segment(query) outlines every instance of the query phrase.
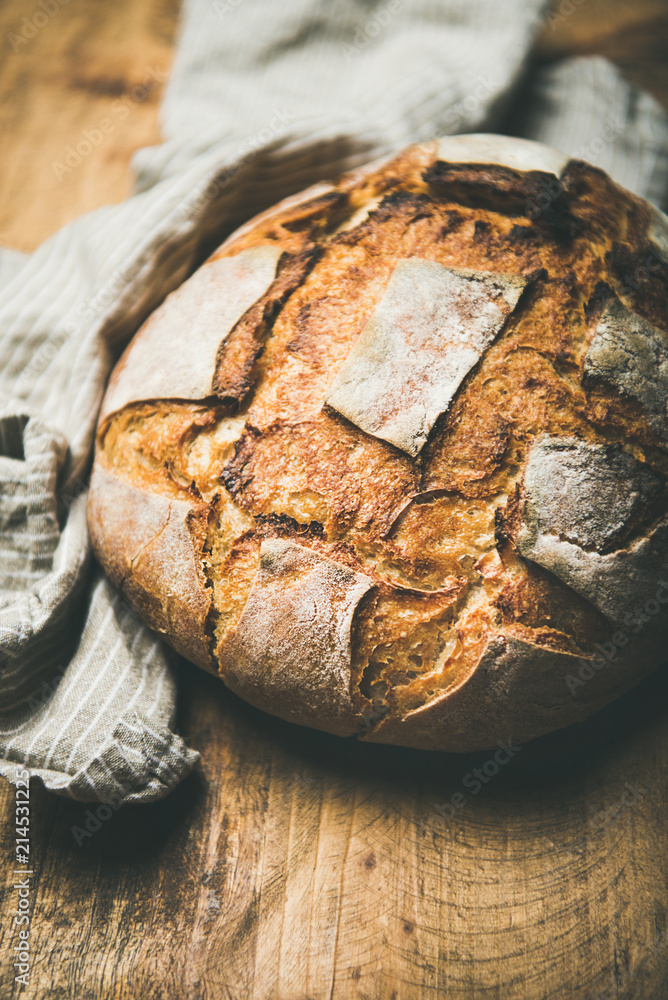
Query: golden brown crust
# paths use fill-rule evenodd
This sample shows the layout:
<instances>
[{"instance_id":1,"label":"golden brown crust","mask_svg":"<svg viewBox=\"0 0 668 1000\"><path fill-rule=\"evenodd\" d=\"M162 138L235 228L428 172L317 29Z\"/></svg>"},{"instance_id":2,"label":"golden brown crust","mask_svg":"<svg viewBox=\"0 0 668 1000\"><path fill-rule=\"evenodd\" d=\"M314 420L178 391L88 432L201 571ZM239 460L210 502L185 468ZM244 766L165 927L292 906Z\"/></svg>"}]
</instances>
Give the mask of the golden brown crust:
<instances>
[{"instance_id":1,"label":"golden brown crust","mask_svg":"<svg viewBox=\"0 0 668 1000\"><path fill-rule=\"evenodd\" d=\"M316 726L338 735L353 735L358 727L350 695L351 629L354 613L362 596L373 585L370 579L302 545L272 537L262 542L260 564L244 609L235 629L218 649L222 678L231 689L258 707L301 724Z\"/></svg>"},{"instance_id":2,"label":"golden brown crust","mask_svg":"<svg viewBox=\"0 0 668 1000\"><path fill-rule=\"evenodd\" d=\"M88 507L88 521L92 545L108 574L147 624L165 637L177 651L202 667L212 671L214 667L205 625L211 601L201 564L207 531L208 509L206 505L195 505L140 490L104 468L98 462L91 480Z\"/></svg>"},{"instance_id":3,"label":"golden brown crust","mask_svg":"<svg viewBox=\"0 0 668 1000\"><path fill-rule=\"evenodd\" d=\"M274 320L291 294L303 281L322 254L319 246L304 240L304 247L295 253L282 253L278 261L275 279L264 296L244 313L228 335L219 346L212 386L215 393L224 404L240 406L255 382L255 367L264 347L264 339L270 331Z\"/></svg>"},{"instance_id":4,"label":"golden brown crust","mask_svg":"<svg viewBox=\"0 0 668 1000\"><path fill-rule=\"evenodd\" d=\"M602 663L588 669L581 681L580 670L589 663L573 654L536 645L521 636L497 632L483 648L472 670L461 681L438 693L424 705L401 714L388 715L362 739L371 742L390 743L419 748L466 752L518 744L584 719L638 682L657 664L655 650L637 660L632 671L623 659L607 661L601 656Z\"/></svg>"},{"instance_id":5,"label":"golden brown crust","mask_svg":"<svg viewBox=\"0 0 668 1000\"><path fill-rule=\"evenodd\" d=\"M652 668L665 627L659 613L637 638L623 615L629 603L661 605L654 593L668 577L668 530L666 523L668 344L668 224L648 204L619 188L603 172L531 143L499 137L458 136L422 145L285 201L233 234L185 287L150 319L121 360L102 410L90 518L94 547L103 565L150 625L201 666L217 663L227 684L254 704L294 721L365 739L460 751L534 736L586 716ZM600 648L614 647L614 664L574 693L572 681ZM203 353L179 366L179 354L198 342ZM168 547L179 554L179 581L167 561ZM165 363L160 363L160 330L165 330Z\"/></svg>"},{"instance_id":6,"label":"golden brown crust","mask_svg":"<svg viewBox=\"0 0 668 1000\"><path fill-rule=\"evenodd\" d=\"M209 260L156 310L130 344L113 372L101 411L101 419L131 403L162 398L198 400L215 394L212 385L216 356L221 340L261 295L273 286L280 252L275 246L252 247L233 257Z\"/></svg>"}]
</instances>

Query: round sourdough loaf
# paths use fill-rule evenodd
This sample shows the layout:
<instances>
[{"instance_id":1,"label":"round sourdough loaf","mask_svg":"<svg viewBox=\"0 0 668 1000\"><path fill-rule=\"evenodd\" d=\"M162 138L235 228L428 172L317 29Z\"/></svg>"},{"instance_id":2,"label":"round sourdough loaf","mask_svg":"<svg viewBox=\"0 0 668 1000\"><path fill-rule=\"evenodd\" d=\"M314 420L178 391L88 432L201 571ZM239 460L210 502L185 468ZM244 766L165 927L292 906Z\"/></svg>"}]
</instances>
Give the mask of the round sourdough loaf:
<instances>
[{"instance_id":1,"label":"round sourdough loaf","mask_svg":"<svg viewBox=\"0 0 668 1000\"><path fill-rule=\"evenodd\" d=\"M282 718L345 736L424 748L463 751L522 741L581 719L623 692L659 663L666 646L668 594L668 219L647 203L614 184L602 171L535 143L497 136L459 136L420 145L283 202L238 230L145 323L118 362L102 405L89 504L90 533L97 558L142 619L188 659L215 673L243 699Z\"/></svg>"}]
</instances>

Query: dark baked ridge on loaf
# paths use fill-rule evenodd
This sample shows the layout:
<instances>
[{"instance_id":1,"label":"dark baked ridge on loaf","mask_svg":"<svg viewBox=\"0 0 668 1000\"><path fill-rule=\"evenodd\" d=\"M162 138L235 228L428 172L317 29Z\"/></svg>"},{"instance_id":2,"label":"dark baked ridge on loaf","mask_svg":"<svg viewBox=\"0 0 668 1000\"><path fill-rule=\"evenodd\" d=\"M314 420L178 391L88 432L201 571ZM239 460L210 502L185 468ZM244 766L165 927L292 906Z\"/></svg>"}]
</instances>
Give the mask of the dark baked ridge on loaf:
<instances>
[{"instance_id":1,"label":"dark baked ridge on loaf","mask_svg":"<svg viewBox=\"0 0 668 1000\"><path fill-rule=\"evenodd\" d=\"M624 626L623 611L651 597L666 569L666 410L659 405L668 367L668 274L663 217L596 169L534 144L497 137L457 137L410 148L395 158L285 203L239 230L146 323L115 368L100 420L89 519L94 548L104 567L145 619L185 655L216 673L251 703L292 720L345 735L432 748L463 750L493 745L498 738L526 739L583 717L638 680L656 661L656 637L650 628L574 699L564 679ZM548 499L564 480L572 483L556 505Z\"/></svg>"}]
</instances>

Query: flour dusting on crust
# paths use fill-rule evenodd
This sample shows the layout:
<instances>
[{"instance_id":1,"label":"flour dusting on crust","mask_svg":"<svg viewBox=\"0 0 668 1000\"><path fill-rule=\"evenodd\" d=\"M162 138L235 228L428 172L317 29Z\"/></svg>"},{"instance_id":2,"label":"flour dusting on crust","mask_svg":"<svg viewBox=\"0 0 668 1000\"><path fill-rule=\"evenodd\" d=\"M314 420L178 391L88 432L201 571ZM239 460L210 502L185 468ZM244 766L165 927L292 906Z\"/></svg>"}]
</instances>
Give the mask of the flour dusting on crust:
<instances>
[{"instance_id":1,"label":"flour dusting on crust","mask_svg":"<svg viewBox=\"0 0 668 1000\"><path fill-rule=\"evenodd\" d=\"M624 536L646 517L648 509L664 488L662 480L649 466L638 461L617 446L592 445L573 439L543 437L532 446L525 473L523 524L517 539L517 548L520 554L553 573L588 600L612 621L622 621L629 609L630 591L638 603L653 596L662 575L668 571L668 520L664 520L639 539L625 541Z\"/></svg>"},{"instance_id":2,"label":"flour dusting on crust","mask_svg":"<svg viewBox=\"0 0 668 1000\"><path fill-rule=\"evenodd\" d=\"M154 399L202 399L212 394L212 381L218 348L242 315L267 291L273 280L281 250L277 247L262 247L245 250L233 257L227 257L207 262L157 309L134 340L116 370L104 400L102 418L132 402Z\"/></svg>"},{"instance_id":3,"label":"flour dusting on crust","mask_svg":"<svg viewBox=\"0 0 668 1000\"><path fill-rule=\"evenodd\" d=\"M197 563L198 521L205 520L209 507L172 499L139 489L97 464L92 475L89 500L89 528L94 551L105 550L105 569L114 582L141 611L142 616L153 629L167 636L176 650L208 670L212 666L205 626L210 601L202 572Z\"/></svg>"},{"instance_id":4,"label":"flour dusting on crust","mask_svg":"<svg viewBox=\"0 0 668 1000\"><path fill-rule=\"evenodd\" d=\"M272 712L343 735L353 734L357 728L350 699L351 628L354 612L361 598L373 584L370 579L301 545L278 539L267 539L262 542L260 567L235 632L223 645L220 656L222 677L229 686L259 707L271 706ZM298 687L300 694L296 705L294 692Z\"/></svg>"},{"instance_id":5,"label":"flour dusting on crust","mask_svg":"<svg viewBox=\"0 0 668 1000\"><path fill-rule=\"evenodd\" d=\"M668 219L597 169L536 143L501 136L469 135L431 140L287 199L242 226L144 326L115 369L100 421L89 514L94 550L138 614L186 656L217 673L240 696L273 715L338 734L432 749L475 750L527 739L582 719L634 684L665 657L668 579L668 282Z\"/></svg>"},{"instance_id":6,"label":"flour dusting on crust","mask_svg":"<svg viewBox=\"0 0 668 1000\"><path fill-rule=\"evenodd\" d=\"M492 164L520 171L537 171L554 174L559 177L569 160L569 156L532 140L488 134L466 135L442 137L436 141L438 159L448 162L460 163Z\"/></svg>"},{"instance_id":7,"label":"flour dusting on crust","mask_svg":"<svg viewBox=\"0 0 668 1000\"><path fill-rule=\"evenodd\" d=\"M531 449L525 472L525 488L527 496L524 515L527 526L523 539L548 532L582 547L599 551L617 547L616 543L632 521L640 519L649 505L661 492L662 480L648 465L638 461L618 446L593 445L578 439L547 437L538 440Z\"/></svg>"},{"instance_id":8,"label":"flour dusting on crust","mask_svg":"<svg viewBox=\"0 0 668 1000\"><path fill-rule=\"evenodd\" d=\"M493 341L520 297L526 283L523 277L452 269L433 261L412 258L400 262L392 274L383 297L349 353L326 399L326 403L368 434L389 442L414 457L421 451L439 415L446 411L463 380Z\"/></svg>"},{"instance_id":9,"label":"flour dusting on crust","mask_svg":"<svg viewBox=\"0 0 668 1000\"><path fill-rule=\"evenodd\" d=\"M586 382L603 383L639 401L643 406L656 433L668 443L668 333L663 332L625 306L616 298L606 305L585 358L583 375Z\"/></svg>"}]
</instances>

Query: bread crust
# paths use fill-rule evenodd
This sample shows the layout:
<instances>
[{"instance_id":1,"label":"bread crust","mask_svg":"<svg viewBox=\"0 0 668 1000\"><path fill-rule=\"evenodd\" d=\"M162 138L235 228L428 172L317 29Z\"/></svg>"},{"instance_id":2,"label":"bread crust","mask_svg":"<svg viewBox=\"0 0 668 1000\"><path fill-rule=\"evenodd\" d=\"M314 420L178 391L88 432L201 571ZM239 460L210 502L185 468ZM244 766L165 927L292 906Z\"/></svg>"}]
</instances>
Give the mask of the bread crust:
<instances>
[{"instance_id":1,"label":"bread crust","mask_svg":"<svg viewBox=\"0 0 668 1000\"><path fill-rule=\"evenodd\" d=\"M201 563L208 516L208 506L171 499L137 488L97 463L91 479L88 503L88 524L94 551L104 552L105 570L146 624L165 637L177 651L201 667L216 672L205 625L211 601Z\"/></svg>"},{"instance_id":2,"label":"bread crust","mask_svg":"<svg viewBox=\"0 0 668 1000\"><path fill-rule=\"evenodd\" d=\"M283 539L270 538L263 541L260 552L260 565L237 627L217 651L222 677L228 687L256 706L297 722L344 736L354 735L358 726L350 694L351 632L354 613L361 598L374 583L369 578L306 547ZM295 691L300 697L295 705Z\"/></svg>"},{"instance_id":3,"label":"bread crust","mask_svg":"<svg viewBox=\"0 0 668 1000\"><path fill-rule=\"evenodd\" d=\"M100 418L88 513L93 547L104 568L144 620L186 657L221 676L230 688L264 711L340 735L431 749L463 751L522 741L584 718L658 666L668 630L664 609L668 602L668 329L668 220L594 168L534 143L497 136L457 136L426 143L294 196L243 226L148 320L125 352L112 377Z\"/></svg>"},{"instance_id":4,"label":"bread crust","mask_svg":"<svg viewBox=\"0 0 668 1000\"><path fill-rule=\"evenodd\" d=\"M519 744L584 719L616 697L621 695L651 671L655 655L651 651L635 662L633 672L627 657L599 663L583 684L579 675L582 664L576 654L559 652L527 642L511 635L499 633L491 638L467 680L439 695L426 705L401 716L388 716L363 739L370 742L387 743L425 749L439 748L446 751L469 752L488 749L505 744Z\"/></svg>"},{"instance_id":5,"label":"bread crust","mask_svg":"<svg viewBox=\"0 0 668 1000\"><path fill-rule=\"evenodd\" d=\"M208 261L158 307L132 341L114 369L101 409L101 420L131 403L163 398L199 400L214 394L212 383L216 357L222 338L272 284L281 252L279 248L266 246L246 250L234 257Z\"/></svg>"}]
</instances>

